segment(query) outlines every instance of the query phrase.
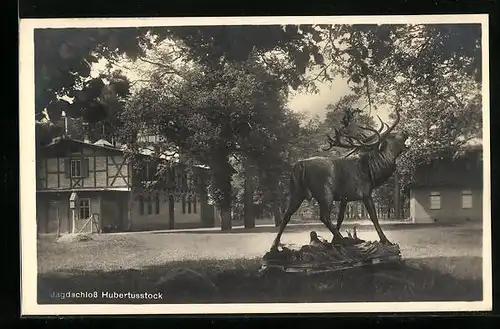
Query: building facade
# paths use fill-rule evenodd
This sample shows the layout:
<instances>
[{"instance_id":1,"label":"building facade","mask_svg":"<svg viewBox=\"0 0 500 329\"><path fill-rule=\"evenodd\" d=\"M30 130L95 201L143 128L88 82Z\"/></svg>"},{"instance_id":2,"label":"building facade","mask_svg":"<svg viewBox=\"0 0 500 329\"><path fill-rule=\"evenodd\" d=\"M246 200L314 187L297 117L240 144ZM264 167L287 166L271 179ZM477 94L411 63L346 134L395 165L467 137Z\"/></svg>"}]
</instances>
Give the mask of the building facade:
<instances>
[{"instance_id":1,"label":"building facade","mask_svg":"<svg viewBox=\"0 0 500 329\"><path fill-rule=\"evenodd\" d=\"M37 224L39 233L70 233L115 232L160 229L170 229L192 227L214 227L214 209L207 203L206 178L206 168L196 167L186 171L186 166L178 164L168 169L170 185L151 188L144 187L143 180L147 179L144 173L135 169L131 161L127 159L123 150L101 140L95 143L86 142L62 137L37 150L37 162L36 166L37 180Z\"/></svg>"},{"instance_id":2,"label":"building facade","mask_svg":"<svg viewBox=\"0 0 500 329\"><path fill-rule=\"evenodd\" d=\"M482 147L475 146L467 149L464 155L457 159L446 158L434 160L427 164L419 166L416 171L414 182L410 188L410 212L411 220L416 223L456 223L470 221L481 222L483 215L483 172Z\"/></svg>"}]
</instances>

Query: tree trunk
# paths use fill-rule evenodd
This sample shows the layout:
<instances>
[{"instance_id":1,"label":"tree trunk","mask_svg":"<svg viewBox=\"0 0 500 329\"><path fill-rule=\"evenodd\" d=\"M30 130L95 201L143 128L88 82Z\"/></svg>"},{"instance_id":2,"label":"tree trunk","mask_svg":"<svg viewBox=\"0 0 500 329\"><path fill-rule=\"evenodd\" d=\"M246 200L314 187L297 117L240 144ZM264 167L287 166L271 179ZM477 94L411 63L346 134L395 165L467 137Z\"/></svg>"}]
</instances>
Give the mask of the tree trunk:
<instances>
[{"instance_id":1,"label":"tree trunk","mask_svg":"<svg viewBox=\"0 0 500 329\"><path fill-rule=\"evenodd\" d=\"M231 181L234 170L230 164L229 165L227 150L223 149L219 149L215 148L213 154L210 164L213 184L217 205L220 212L221 222L221 230L228 230L232 228L232 217L231 213L232 197L232 190Z\"/></svg>"},{"instance_id":2,"label":"tree trunk","mask_svg":"<svg viewBox=\"0 0 500 329\"><path fill-rule=\"evenodd\" d=\"M272 206L272 210L275 224L276 227L278 227L281 225L282 217L281 207L279 206L278 202L273 202Z\"/></svg>"},{"instance_id":3,"label":"tree trunk","mask_svg":"<svg viewBox=\"0 0 500 329\"><path fill-rule=\"evenodd\" d=\"M399 176L397 172L397 170L394 174L394 217L395 219L399 219L401 218L401 214L400 212L401 208L400 203L400 191Z\"/></svg>"},{"instance_id":4,"label":"tree trunk","mask_svg":"<svg viewBox=\"0 0 500 329\"><path fill-rule=\"evenodd\" d=\"M254 192L253 183L253 173L251 165L248 159L245 159L244 164L245 185L244 186L244 228L255 228L255 222L253 196Z\"/></svg>"},{"instance_id":5,"label":"tree trunk","mask_svg":"<svg viewBox=\"0 0 500 329\"><path fill-rule=\"evenodd\" d=\"M221 225L221 230L230 230L232 227L232 221L231 210L229 209L220 209Z\"/></svg>"}]
</instances>

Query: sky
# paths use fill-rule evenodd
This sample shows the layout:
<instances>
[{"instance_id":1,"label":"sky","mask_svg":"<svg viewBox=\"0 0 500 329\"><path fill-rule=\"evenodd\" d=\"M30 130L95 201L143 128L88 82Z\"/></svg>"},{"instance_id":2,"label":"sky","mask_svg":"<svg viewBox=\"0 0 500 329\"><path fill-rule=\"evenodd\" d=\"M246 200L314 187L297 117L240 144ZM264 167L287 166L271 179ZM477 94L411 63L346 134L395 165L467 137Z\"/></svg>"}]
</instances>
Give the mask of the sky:
<instances>
[{"instance_id":1,"label":"sky","mask_svg":"<svg viewBox=\"0 0 500 329\"><path fill-rule=\"evenodd\" d=\"M318 83L319 94L314 94L302 92L290 97L289 102L289 107L294 111L301 112L305 112L311 116L317 115L323 120L327 112L326 107L328 104L337 102L341 97L350 93L350 89L346 81L340 78L336 78L333 82ZM380 107L377 111L373 111L372 116L379 115L383 121L389 122L389 110L385 107Z\"/></svg>"}]
</instances>

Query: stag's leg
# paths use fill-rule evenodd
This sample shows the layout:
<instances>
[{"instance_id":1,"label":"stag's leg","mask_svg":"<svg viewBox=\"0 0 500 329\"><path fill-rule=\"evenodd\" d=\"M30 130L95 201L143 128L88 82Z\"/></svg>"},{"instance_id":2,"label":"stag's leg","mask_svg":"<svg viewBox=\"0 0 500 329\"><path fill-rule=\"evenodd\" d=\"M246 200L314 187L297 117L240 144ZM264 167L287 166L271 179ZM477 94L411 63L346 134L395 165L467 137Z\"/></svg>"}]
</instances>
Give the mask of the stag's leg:
<instances>
[{"instance_id":1,"label":"stag's leg","mask_svg":"<svg viewBox=\"0 0 500 329\"><path fill-rule=\"evenodd\" d=\"M343 222L345 216L345 212L347 204L347 201L340 201L339 206L337 217L336 229L340 231L340 228Z\"/></svg>"},{"instance_id":2,"label":"stag's leg","mask_svg":"<svg viewBox=\"0 0 500 329\"><path fill-rule=\"evenodd\" d=\"M343 238L338 229L332 222L330 218L331 209L331 205L326 205L320 204L320 219L323 223L330 231L333 235L332 243L337 242L342 242L342 238Z\"/></svg>"},{"instance_id":3,"label":"stag's leg","mask_svg":"<svg viewBox=\"0 0 500 329\"><path fill-rule=\"evenodd\" d=\"M283 219L280 225L278 233L272 245L271 250L272 251L276 251L280 242L280 240L286 226L290 220L292 215L296 212L301 205L305 198L301 195L295 195L291 197L289 205L283 217Z\"/></svg>"},{"instance_id":4,"label":"stag's leg","mask_svg":"<svg viewBox=\"0 0 500 329\"><path fill-rule=\"evenodd\" d=\"M371 196L367 197L366 196L363 200L366 208L369 214L371 220L374 225L380 239L380 242L384 244L392 244L387 238L382 230L377 217L375 208L373 200Z\"/></svg>"},{"instance_id":5,"label":"stag's leg","mask_svg":"<svg viewBox=\"0 0 500 329\"><path fill-rule=\"evenodd\" d=\"M337 241L342 241L342 237L343 238L338 229L331 221L330 214L331 214L333 199L330 189L325 187L325 190L321 197L318 197L317 200L319 204L320 210L320 221L329 229L333 236L332 242Z\"/></svg>"}]
</instances>

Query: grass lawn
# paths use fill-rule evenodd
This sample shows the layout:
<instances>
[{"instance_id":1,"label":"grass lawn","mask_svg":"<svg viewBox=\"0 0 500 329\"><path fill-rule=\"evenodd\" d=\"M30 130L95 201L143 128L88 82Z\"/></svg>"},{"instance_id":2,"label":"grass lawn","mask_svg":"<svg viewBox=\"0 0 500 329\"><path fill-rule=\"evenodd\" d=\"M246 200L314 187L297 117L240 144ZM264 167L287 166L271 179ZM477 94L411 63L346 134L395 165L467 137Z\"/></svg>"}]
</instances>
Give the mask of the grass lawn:
<instances>
[{"instance_id":1,"label":"grass lawn","mask_svg":"<svg viewBox=\"0 0 500 329\"><path fill-rule=\"evenodd\" d=\"M229 233L194 231L179 233L147 232L123 234L95 235L91 241L73 242L57 242L48 237L41 237L38 242L38 303L130 303L134 300L102 298L101 292L135 292L162 293L163 300L141 300L136 303L215 303L371 301L411 301L482 300L482 273L481 228L465 226L433 227L397 228L384 229L388 238L400 245L405 263L398 265L383 265L354 269L343 272L306 276L301 274L269 273L259 276L260 258L269 248L275 233L275 228L236 231ZM314 228L296 226L285 231L282 241L299 245L307 243L309 231ZM63 299L51 297L52 292L97 292L98 298L78 299ZM358 229L360 239L375 240L376 234L371 226ZM314 227L320 235L329 238L329 234L321 227Z\"/></svg>"}]
</instances>

